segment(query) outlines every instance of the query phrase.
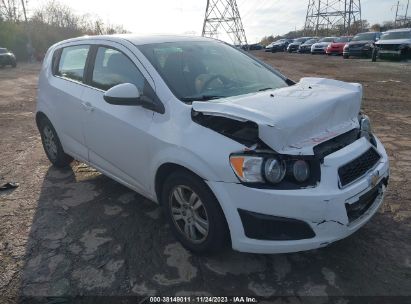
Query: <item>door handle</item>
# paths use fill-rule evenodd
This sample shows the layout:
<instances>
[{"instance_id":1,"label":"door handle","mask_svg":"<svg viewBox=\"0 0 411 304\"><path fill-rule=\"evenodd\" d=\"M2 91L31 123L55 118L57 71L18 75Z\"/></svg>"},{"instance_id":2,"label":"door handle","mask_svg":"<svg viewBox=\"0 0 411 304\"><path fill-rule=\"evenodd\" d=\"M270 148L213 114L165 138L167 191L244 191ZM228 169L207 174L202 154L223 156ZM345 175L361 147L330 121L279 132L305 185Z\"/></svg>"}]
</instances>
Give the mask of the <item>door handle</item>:
<instances>
[{"instance_id":1,"label":"door handle","mask_svg":"<svg viewBox=\"0 0 411 304\"><path fill-rule=\"evenodd\" d=\"M90 112L94 111L94 108L90 102L83 102L82 104L83 108L87 111L91 111Z\"/></svg>"}]
</instances>

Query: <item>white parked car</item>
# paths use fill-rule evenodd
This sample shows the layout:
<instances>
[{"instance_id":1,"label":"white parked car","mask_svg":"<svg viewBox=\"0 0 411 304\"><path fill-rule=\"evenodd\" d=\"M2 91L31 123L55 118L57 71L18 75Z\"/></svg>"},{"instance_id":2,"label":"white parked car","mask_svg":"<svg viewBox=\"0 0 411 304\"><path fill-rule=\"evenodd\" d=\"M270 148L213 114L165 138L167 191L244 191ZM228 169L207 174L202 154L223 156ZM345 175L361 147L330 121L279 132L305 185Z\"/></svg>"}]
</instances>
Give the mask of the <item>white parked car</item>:
<instances>
[{"instance_id":1,"label":"white parked car","mask_svg":"<svg viewBox=\"0 0 411 304\"><path fill-rule=\"evenodd\" d=\"M54 44L46 54L39 80L36 120L47 156L56 167L68 166L73 158L89 164L103 173L161 205L178 240L187 248L195 252L216 251L231 243L233 249L246 252L265 253L295 252L326 246L355 232L375 214L382 202L389 175L388 158L383 146L372 132L368 117L360 112L362 87L358 84L315 78L304 78L295 83L245 52L222 42L205 38L165 36L143 37L120 35L75 38Z\"/></svg>"},{"instance_id":2,"label":"white parked car","mask_svg":"<svg viewBox=\"0 0 411 304\"><path fill-rule=\"evenodd\" d=\"M411 59L411 28L403 28L399 29L390 30L384 33L379 40L375 43L375 47L373 48L372 61L376 61L378 57L379 58L392 58L407 59Z\"/></svg>"},{"instance_id":3,"label":"white parked car","mask_svg":"<svg viewBox=\"0 0 411 304\"><path fill-rule=\"evenodd\" d=\"M311 47L311 54L326 54L326 50L328 46L332 43L337 42L335 41L339 38L335 37L326 37L321 39L316 43L314 43Z\"/></svg>"}]
</instances>

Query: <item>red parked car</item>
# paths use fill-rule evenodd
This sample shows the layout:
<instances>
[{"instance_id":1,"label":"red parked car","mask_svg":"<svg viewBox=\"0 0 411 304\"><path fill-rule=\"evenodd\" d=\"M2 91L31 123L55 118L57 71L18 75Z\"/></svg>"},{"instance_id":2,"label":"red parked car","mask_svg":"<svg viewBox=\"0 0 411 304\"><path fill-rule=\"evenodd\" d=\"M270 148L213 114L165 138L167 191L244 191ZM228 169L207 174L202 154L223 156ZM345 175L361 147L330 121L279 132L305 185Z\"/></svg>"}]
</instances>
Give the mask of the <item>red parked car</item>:
<instances>
[{"instance_id":1,"label":"red parked car","mask_svg":"<svg viewBox=\"0 0 411 304\"><path fill-rule=\"evenodd\" d=\"M326 49L326 54L329 55L342 55L343 53L343 49L346 43L350 42L352 38L352 36L341 36L343 37L339 37L335 42L329 44L327 48Z\"/></svg>"}]
</instances>

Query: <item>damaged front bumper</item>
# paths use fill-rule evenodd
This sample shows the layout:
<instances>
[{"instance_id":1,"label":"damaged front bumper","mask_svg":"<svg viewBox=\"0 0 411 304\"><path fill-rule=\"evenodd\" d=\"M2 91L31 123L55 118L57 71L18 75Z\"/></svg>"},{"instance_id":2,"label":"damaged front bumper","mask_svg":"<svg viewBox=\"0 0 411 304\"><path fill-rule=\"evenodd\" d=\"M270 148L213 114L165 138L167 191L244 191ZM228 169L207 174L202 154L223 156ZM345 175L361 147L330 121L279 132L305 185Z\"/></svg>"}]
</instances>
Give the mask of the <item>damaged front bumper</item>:
<instances>
[{"instance_id":1,"label":"damaged front bumper","mask_svg":"<svg viewBox=\"0 0 411 304\"><path fill-rule=\"evenodd\" d=\"M384 148L376 137L377 150L382 157L374 168L370 170L359 179L343 188L339 184L338 168L357 157L369 149L371 145L365 138L361 138L352 144L324 158L324 162L321 166L321 181L316 187L296 190L278 190L251 188L238 183L207 182L221 204L227 220L231 236L233 249L244 252L263 253L279 253L294 252L319 248L346 237L353 233L365 224L377 211L383 201L384 194L389 175L389 167L388 158ZM267 222L257 222L263 219Z\"/></svg>"}]
</instances>

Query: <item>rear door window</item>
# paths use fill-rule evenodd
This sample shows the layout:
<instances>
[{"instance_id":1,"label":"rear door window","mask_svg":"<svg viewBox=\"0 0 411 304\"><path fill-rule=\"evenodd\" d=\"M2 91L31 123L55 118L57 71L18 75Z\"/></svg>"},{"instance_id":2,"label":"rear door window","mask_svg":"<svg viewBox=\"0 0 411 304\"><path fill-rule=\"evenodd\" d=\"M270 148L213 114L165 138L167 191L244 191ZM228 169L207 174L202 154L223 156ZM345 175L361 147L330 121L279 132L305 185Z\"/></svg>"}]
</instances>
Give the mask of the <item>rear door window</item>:
<instances>
[{"instance_id":1,"label":"rear door window","mask_svg":"<svg viewBox=\"0 0 411 304\"><path fill-rule=\"evenodd\" d=\"M89 45L80 45L74 46L66 47L62 49L58 67L56 75L66 78L81 82L83 81L86 62L90 47Z\"/></svg>"}]
</instances>

